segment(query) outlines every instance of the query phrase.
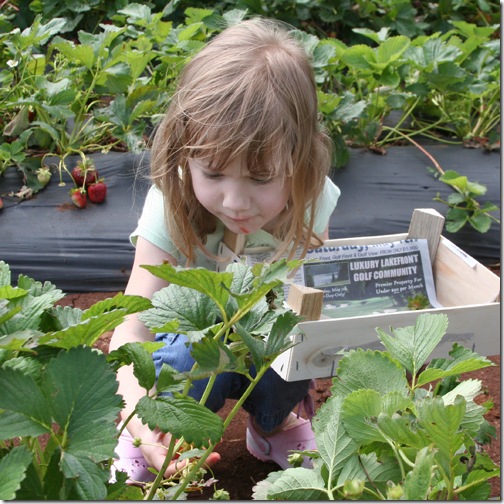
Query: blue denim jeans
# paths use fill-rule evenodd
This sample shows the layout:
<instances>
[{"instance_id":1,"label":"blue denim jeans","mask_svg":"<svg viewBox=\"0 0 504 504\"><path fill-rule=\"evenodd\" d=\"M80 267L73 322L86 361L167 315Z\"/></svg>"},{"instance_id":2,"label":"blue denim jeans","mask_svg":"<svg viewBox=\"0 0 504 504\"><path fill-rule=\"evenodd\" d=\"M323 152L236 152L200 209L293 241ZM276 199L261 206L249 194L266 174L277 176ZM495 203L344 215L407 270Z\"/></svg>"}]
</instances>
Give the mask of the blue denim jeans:
<instances>
[{"instance_id":1,"label":"blue denim jeans","mask_svg":"<svg viewBox=\"0 0 504 504\"><path fill-rule=\"evenodd\" d=\"M282 423L298 403L302 401L308 393L310 380L303 380L292 382L288 382L282 379L274 370L270 368L255 387L252 392L244 403L243 408L254 417L257 425L265 432L269 432ZM156 378L158 375L164 362L180 372L190 371L195 361L190 353L191 348L187 346L187 338L184 334L161 333L156 335L156 342L164 342L165 346L153 353L153 358L156 369ZM226 399L240 399L250 382L244 375L232 372L226 372L218 375L206 404L208 408L215 412L222 408ZM201 398L209 379L194 380L189 395L197 400ZM251 375L255 377L255 368L251 368Z\"/></svg>"}]
</instances>

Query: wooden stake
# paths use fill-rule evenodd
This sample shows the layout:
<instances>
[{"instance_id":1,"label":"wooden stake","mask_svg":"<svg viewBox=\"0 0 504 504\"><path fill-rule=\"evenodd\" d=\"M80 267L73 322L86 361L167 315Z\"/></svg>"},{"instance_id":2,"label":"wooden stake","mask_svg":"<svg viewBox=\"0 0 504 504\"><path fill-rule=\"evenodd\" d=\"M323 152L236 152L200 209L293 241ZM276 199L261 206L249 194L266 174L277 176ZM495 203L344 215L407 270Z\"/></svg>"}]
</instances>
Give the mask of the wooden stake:
<instances>
[{"instance_id":1,"label":"wooden stake","mask_svg":"<svg viewBox=\"0 0 504 504\"><path fill-rule=\"evenodd\" d=\"M238 234L231 231L226 228L224 234L223 241L230 250L237 255L242 254L244 249L246 236L242 234Z\"/></svg>"},{"instance_id":2,"label":"wooden stake","mask_svg":"<svg viewBox=\"0 0 504 504\"><path fill-rule=\"evenodd\" d=\"M434 209L430 209L414 209L410 223L408 234L408 238L417 239L427 239L431 262L433 265L436 256L441 234L442 234L445 218L438 212Z\"/></svg>"},{"instance_id":3,"label":"wooden stake","mask_svg":"<svg viewBox=\"0 0 504 504\"><path fill-rule=\"evenodd\" d=\"M303 316L305 321L312 321L320 319L322 310L324 293L320 290L304 286L303 285L291 284L289 290L287 304L299 315Z\"/></svg>"}]
</instances>

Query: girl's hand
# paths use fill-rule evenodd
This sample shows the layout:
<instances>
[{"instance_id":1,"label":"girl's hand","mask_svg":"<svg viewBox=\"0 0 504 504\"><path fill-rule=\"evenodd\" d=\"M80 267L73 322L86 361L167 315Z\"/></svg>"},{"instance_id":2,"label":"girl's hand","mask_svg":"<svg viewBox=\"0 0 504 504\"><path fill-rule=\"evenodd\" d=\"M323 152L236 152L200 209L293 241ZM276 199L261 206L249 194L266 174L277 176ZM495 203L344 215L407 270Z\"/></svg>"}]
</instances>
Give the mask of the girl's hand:
<instances>
[{"instance_id":1,"label":"girl's hand","mask_svg":"<svg viewBox=\"0 0 504 504\"><path fill-rule=\"evenodd\" d=\"M149 431L142 434L142 443L140 447L146 460L149 465L159 471L164 463L166 458L167 450L171 440L171 433L163 433L159 430ZM173 459L168 466L164 474L166 478L174 475L182 470L188 464L188 459L181 460ZM205 466L211 467L220 460L220 454L216 452L212 452L205 461Z\"/></svg>"}]
</instances>

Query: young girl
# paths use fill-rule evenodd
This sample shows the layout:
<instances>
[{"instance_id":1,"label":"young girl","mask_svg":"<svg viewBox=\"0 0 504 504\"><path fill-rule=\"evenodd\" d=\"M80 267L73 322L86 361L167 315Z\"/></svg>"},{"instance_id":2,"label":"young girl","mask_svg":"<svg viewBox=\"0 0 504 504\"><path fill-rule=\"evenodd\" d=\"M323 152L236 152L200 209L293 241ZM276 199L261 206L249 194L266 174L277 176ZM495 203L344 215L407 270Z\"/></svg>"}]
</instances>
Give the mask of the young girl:
<instances>
[{"instance_id":1,"label":"young girl","mask_svg":"<svg viewBox=\"0 0 504 504\"><path fill-rule=\"evenodd\" d=\"M177 89L164 119L157 129L151 155L151 173L153 185L147 196L141 217L131 239L136 248L133 268L125 293L150 297L167 284L139 266L147 264L157 265L167 261L174 265L206 267L215 270L217 249L226 229L246 236L246 247L272 247L274 259L285 253L291 257L299 247L304 252L328 238L328 223L339 196L339 190L327 177L330 161L330 143L318 124L316 87L309 57L287 30L273 20L253 19L232 26L217 36L188 63L180 75ZM285 382L270 368L243 406L249 415L246 437L248 450L259 459L274 462L287 469L289 450L316 448L310 423L291 411L308 396L309 381ZM151 430L134 416L120 438L115 467L128 472L131 481L150 481L154 476L145 467L150 466L160 470L171 435ZM193 362L183 334L157 334L154 339L165 342L165 346L153 354L157 372L165 362L180 371L190 370ZM220 409L227 398L239 398L248 385L248 378L236 373L220 374L206 405L214 411ZM111 351L128 342L152 340L155 336L133 315L115 330L110 346ZM126 419L144 393L129 367L120 369L120 389L126 404L122 417ZM190 394L199 400L206 384L206 380L195 381ZM213 453L206 461L211 465L220 459L219 454ZM140 449L132 446L132 437L142 438ZM167 468L166 477L175 471L174 464Z\"/></svg>"}]
</instances>

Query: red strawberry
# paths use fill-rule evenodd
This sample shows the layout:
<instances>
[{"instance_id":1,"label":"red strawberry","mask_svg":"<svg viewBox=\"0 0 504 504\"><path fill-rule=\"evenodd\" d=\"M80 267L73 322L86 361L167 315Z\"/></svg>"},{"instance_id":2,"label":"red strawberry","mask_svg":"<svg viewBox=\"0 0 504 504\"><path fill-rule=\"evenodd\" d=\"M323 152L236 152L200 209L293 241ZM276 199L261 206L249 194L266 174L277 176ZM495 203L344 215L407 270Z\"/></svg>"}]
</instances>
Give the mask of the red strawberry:
<instances>
[{"instance_id":1,"label":"red strawberry","mask_svg":"<svg viewBox=\"0 0 504 504\"><path fill-rule=\"evenodd\" d=\"M84 189L80 188L75 188L77 189L72 189L70 192L72 201L75 206L81 209L85 208L87 203L86 191Z\"/></svg>"},{"instance_id":2,"label":"red strawberry","mask_svg":"<svg viewBox=\"0 0 504 504\"><path fill-rule=\"evenodd\" d=\"M95 167L94 160L87 158L83 161L81 160L77 162L77 166L72 170L72 177L77 187L86 187L91 184L97 182L99 174Z\"/></svg>"},{"instance_id":3,"label":"red strawberry","mask_svg":"<svg viewBox=\"0 0 504 504\"><path fill-rule=\"evenodd\" d=\"M88 186L87 191L89 199L92 203L103 203L106 197L107 187L102 178L95 183Z\"/></svg>"}]
</instances>

